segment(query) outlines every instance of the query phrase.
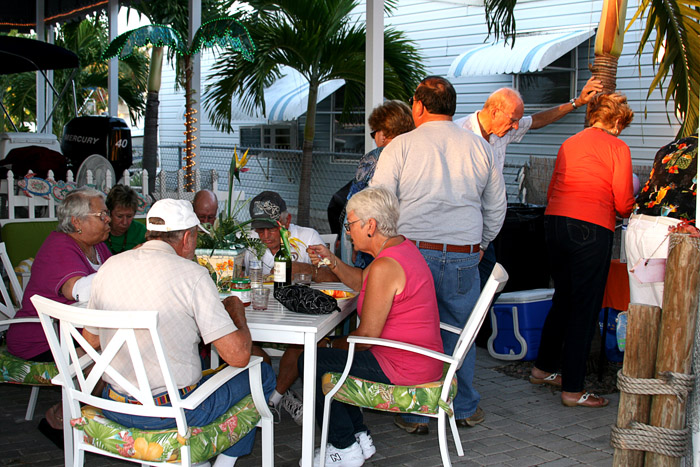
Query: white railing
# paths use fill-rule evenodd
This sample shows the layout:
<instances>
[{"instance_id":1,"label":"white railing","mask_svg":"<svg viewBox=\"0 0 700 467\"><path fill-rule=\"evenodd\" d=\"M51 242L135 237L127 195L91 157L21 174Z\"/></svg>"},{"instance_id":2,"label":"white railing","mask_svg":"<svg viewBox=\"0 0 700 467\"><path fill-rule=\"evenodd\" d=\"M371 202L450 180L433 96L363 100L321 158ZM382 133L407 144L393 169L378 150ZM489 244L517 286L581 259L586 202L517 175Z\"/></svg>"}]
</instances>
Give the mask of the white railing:
<instances>
[{"instance_id":1,"label":"white railing","mask_svg":"<svg viewBox=\"0 0 700 467\"><path fill-rule=\"evenodd\" d=\"M8 171L6 179L0 180L0 224L19 219L56 219L56 206L60 203L67 193L77 188L72 171L68 170L65 181L55 181L53 172L49 170L47 179L38 178L31 170L25 177L16 179L12 171ZM202 175L199 169L194 170L194 191L189 191L184 185L184 170L177 170L177 184L175 190L167 190L166 172L162 171L157 176L156 191L151 195L155 200L167 198L193 200L195 192L202 188ZM148 188L148 171L142 170L140 182L132 186L134 176L125 169L120 183L130 186L138 193L141 199L138 214L145 214L152 201ZM212 190L216 193L222 210L228 195L228 191L219 189L217 170L204 171L205 176L210 177ZM86 171L86 185L91 186L107 194L114 184L111 172L105 172L105 180L100 187L96 187L92 171ZM233 191L233 200L245 200L245 193L237 191Z\"/></svg>"},{"instance_id":2,"label":"white railing","mask_svg":"<svg viewBox=\"0 0 700 467\"><path fill-rule=\"evenodd\" d=\"M16 180L13 173L10 169L5 180L0 180L0 199L3 205L3 214L0 222L21 218L38 219L56 219L55 209L67 193L77 188L72 171L67 172L66 181L55 181L53 172L49 170L47 179L38 178L31 170L26 176ZM148 171L143 170L140 184L132 187L144 201L144 206L150 205L150 198L148 194ZM111 173L107 171L105 182L97 189L107 193L114 184ZM121 182L126 185L131 185L133 177L125 169ZM96 187L92 171L87 171L86 178L86 185ZM24 212L19 212L20 208Z\"/></svg>"}]
</instances>

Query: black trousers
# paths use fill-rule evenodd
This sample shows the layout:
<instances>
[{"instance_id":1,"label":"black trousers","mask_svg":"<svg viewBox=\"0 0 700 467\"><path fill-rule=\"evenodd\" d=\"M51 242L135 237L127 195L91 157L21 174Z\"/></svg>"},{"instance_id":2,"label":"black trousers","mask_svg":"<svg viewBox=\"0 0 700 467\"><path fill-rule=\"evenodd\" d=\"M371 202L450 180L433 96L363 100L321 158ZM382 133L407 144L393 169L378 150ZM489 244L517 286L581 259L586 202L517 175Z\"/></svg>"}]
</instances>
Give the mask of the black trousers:
<instances>
[{"instance_id":1,"label":"black trousers","mask_svg":"<svg viewBox=\"0 0 700 467\"><path fill-rule=\"evenodd\" d=\"M586 371L586 363L602 303L612 252L613 232L596 224L560 216L545 216L545 231L548 254L555 290L550 311L544 323L539 351L535 365L544 372L562 372L562 391L579 392L583 390Z\"/></svg>"}]
</instances>

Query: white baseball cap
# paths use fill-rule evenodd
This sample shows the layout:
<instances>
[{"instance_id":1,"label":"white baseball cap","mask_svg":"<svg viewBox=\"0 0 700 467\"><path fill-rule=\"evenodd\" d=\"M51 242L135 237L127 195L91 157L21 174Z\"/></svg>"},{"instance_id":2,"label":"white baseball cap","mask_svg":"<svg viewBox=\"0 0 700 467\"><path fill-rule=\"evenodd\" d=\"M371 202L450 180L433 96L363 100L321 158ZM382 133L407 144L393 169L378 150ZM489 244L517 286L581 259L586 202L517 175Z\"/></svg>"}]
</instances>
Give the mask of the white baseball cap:
<instances>
[{"instance_id":1,"label":"white baseball cap","mask_svg":"<svg viewBox=\"0 0 700 467\"><path fill-rule=\"evenodd\" d=\"M186 230L199 225L199 220L194 212L192 205L189 201L172 199L162 199L153 204L147 215L147 230L161 232L169 232L173 231ZM166 224L155 224L151 223L151 218L161 218Z\"/></svg>"}]
</instances>

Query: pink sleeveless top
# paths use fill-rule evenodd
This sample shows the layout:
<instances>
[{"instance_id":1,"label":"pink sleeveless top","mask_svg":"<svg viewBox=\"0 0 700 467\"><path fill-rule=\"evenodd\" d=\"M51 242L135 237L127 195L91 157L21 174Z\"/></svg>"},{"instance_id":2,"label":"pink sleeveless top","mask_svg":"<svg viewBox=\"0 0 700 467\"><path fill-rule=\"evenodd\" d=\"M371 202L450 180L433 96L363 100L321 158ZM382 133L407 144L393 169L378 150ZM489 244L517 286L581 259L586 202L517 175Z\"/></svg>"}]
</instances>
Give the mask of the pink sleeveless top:
<instances>
[{"instance_id":1,"label":"pink sleeveless top","mask_svg":"<svg viewBox=\"0 0 700 467\"><path fill-rule=\"evenodd\" d=\"M412 242L405 240L401 244L384 249L376 258L391 257L400 264L406 274L406 283L403 291L394 297L393 303L380 337L416 345L443 353L443 346L440 334L438 308L432 275L423 257ZM431 358L402 350L379 346L375 346L370 349L387 377L394 385L411 385L439 380L442 375L443 363ZM361 317L367 283L365 279L358 300L358 313Z\"/></svg>"}]
</instances>

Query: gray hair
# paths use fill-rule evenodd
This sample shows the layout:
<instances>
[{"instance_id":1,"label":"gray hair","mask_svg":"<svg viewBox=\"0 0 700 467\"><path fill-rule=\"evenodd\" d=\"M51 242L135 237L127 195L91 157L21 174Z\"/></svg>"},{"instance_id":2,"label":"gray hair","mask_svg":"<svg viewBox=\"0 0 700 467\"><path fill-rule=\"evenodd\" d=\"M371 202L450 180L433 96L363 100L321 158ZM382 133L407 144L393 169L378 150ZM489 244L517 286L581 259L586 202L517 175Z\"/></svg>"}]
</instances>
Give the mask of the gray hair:
<instances>
[{"instance_id":1,"label":"gray hair","mask_svg":"<svg viewBox=\"0 0 700 467\"><path fill-rule=\"evenodd\" d=\"M81 187L69 193L62 202L56 209L58 221L57 231L65 233L72 233L77 231L71 221L72 217L83 218L90 213L90 203L93 198L98 198L104 201L104 194L93 188L87 187Z\"/></svg>"},{"instance_id":2,"label":"gray hair","mask_svg":"<svg viewBox=\"0 0 700 467\"><path fill-rule=\"evenodd\" d=\"M377 224L377 230L383 235L389 237L397 235L397 225L399 217L399 204L396 195L384 187L367 188L353 195L348 202L346 208L346 212L354 211L355 215L361 220L363 225L371 218L374 218Z\"/></svg>"}]
</instances>

